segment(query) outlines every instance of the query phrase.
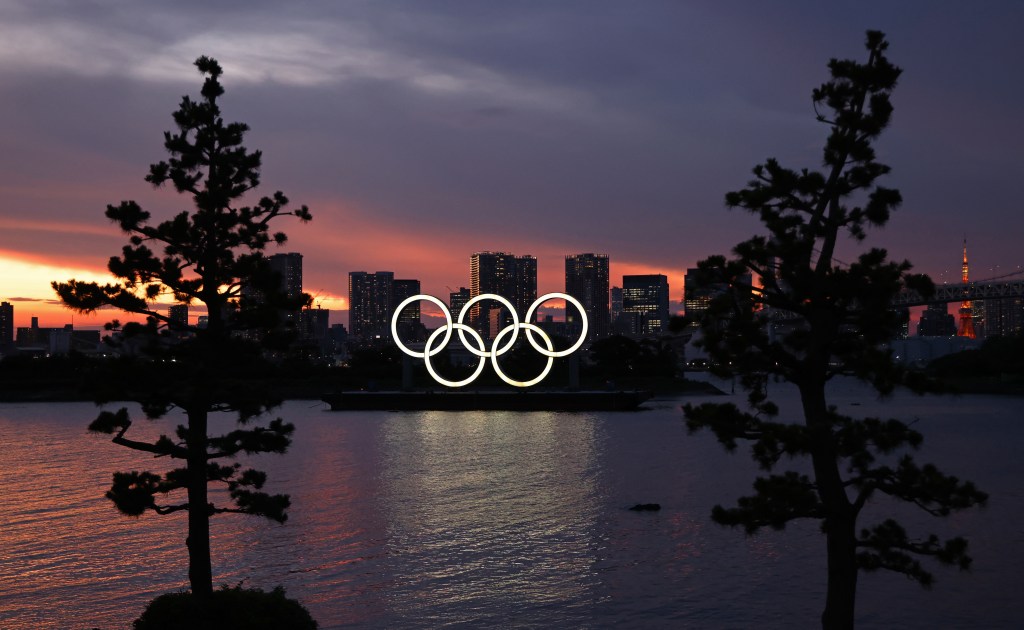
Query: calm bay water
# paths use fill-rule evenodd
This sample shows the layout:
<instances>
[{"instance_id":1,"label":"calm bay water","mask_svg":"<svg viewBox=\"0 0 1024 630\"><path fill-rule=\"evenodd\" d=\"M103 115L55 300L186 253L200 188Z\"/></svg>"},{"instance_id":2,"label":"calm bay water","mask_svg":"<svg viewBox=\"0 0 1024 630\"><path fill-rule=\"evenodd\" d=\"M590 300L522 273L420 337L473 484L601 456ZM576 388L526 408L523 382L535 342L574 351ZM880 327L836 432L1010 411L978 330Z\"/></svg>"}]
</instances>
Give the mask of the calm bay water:
<instances>
[{"instance_id":1,"label":"calm bay water","mask_svg":"<svg viewBox=\"0 0 1024 630\"><path fill-rule=\"evenodd\" d=\"M269 489L292 494L291 518L284 526L236 515L220 515L213 521L215 582L271 588L279 584L307 605L322 627L371 626L430 628L441 626L598 627L815 627L823 604L824 580L823 541L814 523L796 523L782 532L765 531L751 537L711 523L710 508L746 493L756 471L745 453L725 454L710 435L687 436L677 400L664 399L634 413L333 413L312 402L288 402L278 414L297 425L296 440L288 455L255 457L252 463L270 473ZM153 595L186 587L185 515L122 517L103 496L114 470L164 469L168 462L124 449L84 430L97 411L89 404L0 404L0 628L127 628ZM916 531L969 536L976 565L969 574L935 567L938 582L929 593L899 575L880 573L861 576L858 605L859 627L962 627L1011 628L1024 626L1016 579L1024 560L1024 456L1020 400L994 397L919 398L901 394L882 402L853 384L839 385L832 398L844 412L912 419L927 438L920 459L939 462L944 470L974 480L991 495L989 508L939 520L881 501L868 507L864 525L896 512ZM131 431L140 437L169 431L168 426L141 421ZM661 512L637 513L624 508L649 501L662 504ZM785 409L796 401L781 385L775 393Z\"/></svg>"}]
</instances>

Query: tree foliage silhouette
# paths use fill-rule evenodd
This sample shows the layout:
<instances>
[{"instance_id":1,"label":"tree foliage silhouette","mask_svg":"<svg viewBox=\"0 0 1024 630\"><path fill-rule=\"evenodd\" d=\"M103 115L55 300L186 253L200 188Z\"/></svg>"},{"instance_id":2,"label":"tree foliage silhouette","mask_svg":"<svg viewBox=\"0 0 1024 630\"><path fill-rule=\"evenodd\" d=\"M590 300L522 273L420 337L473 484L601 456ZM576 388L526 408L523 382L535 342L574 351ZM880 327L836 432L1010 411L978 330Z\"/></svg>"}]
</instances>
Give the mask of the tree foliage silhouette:
<instances>
[{"instance_id":1,"label":"tree foliage silhouette","mask_svg":"<svg viewBox=\"0 0 1024 630\"><path fill-rule=\"evenodd\" d=\"M934 290L929 278L910 273L910 263L890 261L885 250L870 248L848 265L834 257L841 236L862 242L869 227L882 227L902 200L899 191L875 183L891 169L877 161L872 143L888 124L893 110L889 97L902 71L886 59L887 43L882 33L870 31L866 37L867 63L832 59L829 64L831 79L812 92L816 119L830 128L821 171L787 169L773 158L756 167L746 189L726 194L726 204L757 214L769 233L737 244L732 258L713 256L699 263L700 282L708 286L724 283L730 287L715 298L701 323L702 343L724 376L738 376L748 395L749 411L728 403L684 406L689 431L709 429L729 452L742 440L752 443L751 455L768 475L755 479L753 495L741 498L735 508L715 507L711 517L720 524L744 527L749 534L765 526L780 529L795 518L819 519L826 538L828 569L827 599L822 618L823 628L852 628L858 570L886 569L902 573L928 587L934 579L918 559L925 555L965 570L971 563L965 539L914 538L892 518L858 530L857 521L876 492L906 501L938 517L983 503L987 496L970 483L942 473L933 465L919 465L908 452L919 446L923 436L897 419L847 417L826 402L826 384L837 375L849 375L868 382L883 395L902 383L921 391L925 385L895 364L884 344L898 334L902 316L889 306L894 295L906 286L928 294ZM778 421L779 408L765 394L768 378L782 378L799 388L803 422ZM775 472L783 458L809 457L811 474L792 470ZM762 287L742 280L744 273L760 276Z\"/></svg>"},{"instance_id":2,"label":"tree foliage silhouette","mask_svg":"<svg viewBox=\"0 0 1024 630\"><path fill-rule=\"evenodd\" d=\"M247 150L242 144L248 125L224 122L218 102L224 91L219 79L222 71L216 60L202 56L194 63L204 79L199 100L185 96L173 116L177 131L164 133L164 145L171 158L151 165L146 180L158 188L170 182L178 193L189 194L194 207L156 224L134 200L108 206L105 215L130 236L120 255L109 258L108 269L119 281L104 285L73 280L51 283L65 306L82 313L108 307L147 318L146 323L108 324L127 349L134 348L138 356L110 363L112 372L96 395L98 403L113 400L138 401L146 418L157 419L177 410L186 418L173 433L149 442L126 437L133 421L127 408L100 413L88 430L112 435L115 444L185 463L163 473L133 471L115 473L107 496L123 514L138 516L150 510L160 514L188 511L189 578L194 596L203 599L211 595L210 517L222 513L252 514L284 523L289 496L262 492L266 474L231 462L239 454L284 453L294 427L279 418L263 424L259 417L280 403L252 378L263 354L262 341L281 328L274 317L281 307L296 308L309 297L288 301L262 253L270 243L283 244L287 235L270 231L271 225L286 215L308 222L312 217L306 207L287 209L288 199L279 191L250 205L242 205L242 199L260 184L261 152ZM205 305L209 320L205 327L181 325L158 311L154 301L168 294L180 302ZM238 427L220 435L209 435L211 413L233 413ZM216 497L223 503L215 506L208 487L212 482L227 490ZM185 491L184 502L170 499Z\"/></svg>"}]
</instances>

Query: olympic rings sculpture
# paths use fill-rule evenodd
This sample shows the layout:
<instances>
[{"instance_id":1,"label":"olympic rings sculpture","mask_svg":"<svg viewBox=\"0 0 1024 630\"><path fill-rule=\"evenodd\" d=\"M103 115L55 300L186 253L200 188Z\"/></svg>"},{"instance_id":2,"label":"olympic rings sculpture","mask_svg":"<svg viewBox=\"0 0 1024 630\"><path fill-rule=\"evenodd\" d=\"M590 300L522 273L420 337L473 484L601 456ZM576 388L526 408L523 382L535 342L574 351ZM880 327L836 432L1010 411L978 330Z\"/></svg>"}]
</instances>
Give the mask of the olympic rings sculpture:
<instances>
[{"instance_id":1,"label":"olympic rings sculpture","mask_svg":"<svg viewBox=\"0 0 1024 630\"><path fill-rule=\"evenodd\" d=\"M525 388L536 384L545 378L552 368L554 358L567 356L580 348L586 339L588 324L587 316L582 304L572 296L562 293L548 293L538 298L528 309L524 321L520 321L513 304L498 294L481 294L469 299L454 322L447 305L436 297L423 294L412 296L401 302L393 313L391 324L392 337L401 351L410 356L423 359L428 372L440 384L455 388L470 385L482 372L489 357L493 363L495 373L505 382L513 386ZM530 322L538 308L546 301L559 298L574 305L581 314L582 328L579 339L568 349L556 352L550 338L540 327ZM423 352L418 352L407 347L398 336L398 316L405 307L416 301L428 301L439 307L446 319L446 323L434 331L427 339ZM525 330L527 339L533 348L549 360L539 376L527 381L518 381L507 376L499 366L498 357L511 350L518 338L519 330ZM431 357L441 352L451 339L453 331L458 331L459 338L465 348L480 359L477 368L468 378L458 381L452 381L444 378L435 371L431 363ZM476 330L464 323L465 316L475 304L487 300L497 301L511 313L513 322L497 333L488 351L484 341ZM539 344L533 334L538 334L544 345ZM468 343L466 333L473 340L473 344ZM509 337L503 346L502 339Z\"/></svg>"}]
</instances>

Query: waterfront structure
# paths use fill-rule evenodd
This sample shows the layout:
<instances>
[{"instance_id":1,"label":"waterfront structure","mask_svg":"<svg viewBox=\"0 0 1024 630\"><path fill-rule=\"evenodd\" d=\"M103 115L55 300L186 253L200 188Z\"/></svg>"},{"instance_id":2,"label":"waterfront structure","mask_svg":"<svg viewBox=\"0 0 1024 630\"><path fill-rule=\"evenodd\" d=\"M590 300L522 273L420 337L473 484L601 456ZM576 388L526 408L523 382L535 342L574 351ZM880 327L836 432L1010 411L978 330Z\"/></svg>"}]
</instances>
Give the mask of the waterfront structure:
<instances>
[{"instance_id":1,"label":"waterfront structure","mask_svg":"<svg viewBox=\"0 0 1024 630\"><path fill-rule=\"evenodd\" d=\"M667 276L659 274L631 275L623 276L623 312L629 323L629 333L638 336L657 335L666 331L669 317L669 288Z\"/></svg>"},{"instance_id":2,"label":"waterfront structure","mask_svg":"<svg viewBox=\"0 0 1024 630\"><path fill-rule=\"evenodd\" d=\"M609 293L609 256L601 254L585 253L574 255L567 255L565 259L565 293L574 297L582 303L587 316L589 325L586 343L608 335L610 326ZM571 308L566 308L566 322L574 331L580 325L572 318L576 316Z\"/></svg>"},{"instance_id":3,"label":"waterfront structure","mask_svg":"<svg viewBox=\"0 0 1024 630\"><path fill-rule=\"evenodd\" d=\"M537 299L537 262L535 257L529 255L519 256L503 252L478 252L471 255L470 268L470 299L482 294L492 293L507 298L515 307L519 315L523 316L528 308ZM500 306L487 303L478 303L473 305L470 314L470 324L488 339L497 333L497 328L490 325L492 310L500 310ZM501 326L511 320L511 315L507 313L494 316Z\"/></svg>"}]
</instances>

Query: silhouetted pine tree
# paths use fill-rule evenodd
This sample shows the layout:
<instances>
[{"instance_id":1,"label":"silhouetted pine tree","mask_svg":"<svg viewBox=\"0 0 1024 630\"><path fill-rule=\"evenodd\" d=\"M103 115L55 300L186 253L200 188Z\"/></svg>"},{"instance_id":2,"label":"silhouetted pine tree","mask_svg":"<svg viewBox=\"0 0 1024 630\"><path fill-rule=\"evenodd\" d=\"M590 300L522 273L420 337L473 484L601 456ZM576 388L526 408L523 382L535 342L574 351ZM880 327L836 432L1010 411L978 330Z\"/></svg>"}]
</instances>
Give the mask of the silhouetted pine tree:
<instances>
[{"instance_id":1,"label":"silhouetted pine tree","mask_svg":"<svg viewBox=\"0 0 1024 630\"><path fill-rule=\"evenodd\" d=\"M312 218L307 208L287 209L288 201L280 191L244 207L241 200L260 183L261 152L247 150L242 144L248 125L224 122L217 102L224 90L219 80L222 70L214 59L201 57L194 63L205 78L199 101L185 96L173 117L178 131L164 133L164 145L171 158L152 165L145 179L157 188L170 181L177 192L190 195L194 207L156 225L134 200L108 206L105 214L129 236L129 244L107 264L118 283L102 285L71 280L52 284L65 306L84 313L107 307L146 317L146 323L108 324L127 347L135 347L137 357L111 362L112 373L96 393L97 401L136 400L147 418L156 419L173 412L185 416L172 435L163 435L151 443L126 437L133 422L127 409L101 412L88 430L113 435L113 443L182 462L182 466L163 472L115 472L108 496L124 514L188 512L189 579L194 596L205 600L212 592L209 519L219 513L253 514L284 523L289 496L262 493L266 473L230 462L241 453L284 453L294 427L278 418L263 425L254 421L280 403L252 378L264 354L268 333L282 330L275 317L281 307L298 308L298 303L288 304L262 253L269 243L283 244L287 236L269 231L273 222L288 214L305 222ZM180 302L205 305L209 317L206 327L176 325L153 302L168 294ZM233 413L238 428L219 435L209 435L211 413ZM220 496L207 490L211 482L226 489ZM184 501L171 499L184 490Z\"/></svg>"},{"instance_id":2,"label":"silhouetted pine tree","mask_svg":"<svg viewBox=\"0 0 1024 630\"><path fill-rule=\"evenodd\" d=\"M836 242L845 234L860 243L868 226L882 227L902 200L898 191L874 183L890 169L876 161L872 143L889 122L892 110L889 97L901 72L886 59L887 42L880 32L867 32L868 61L831 60L831 79L812 92L817 120L830 127L821 170L789 170L773 158L756 167L747 188L726 195L726 204L757 214L769 232L736 245L733 259L715 255L699 263L704 283L730 286L714 302L701 324L704 346L725 375L738 376L749 395L749 412L729 403L684 406L689 430L710 429L729 452L743 439L752 442L752 457L769 474L754 481L754 495L739 499L736 508L715 507L711 517L720 524L744 527L750 533L766 525L779 530L795 518L821 519L827 547L828 583L823 628L852 628L858 569L899 571L927 587L934 580L917 559L923 555L966 570L970 563L964 538L941 541L935 534L916 539L892 518L858 529L858 519L875 492L906 501L938 517L985 502L986 494L930 465L919 465L909 453L921 443L922 436L897 419L845 417L826 401L826 383L837 375L851 375L867 382L884 395L900 384L922 387L896 365L885 345L900 331L901 315L891 308L892 298L906 286L929 294L934 288L927 277L910 274L910 263L889 261L885 250L870 248L849 265L835 259ZM782 378L799 388L803 421L773 421L779 410L766 396L768 378ZM793 471L775 472L783 457L809 457L812 474ZM753 286L740 278L751 272L762 279L763 286Z\"/></svg>"}]
</instances>

